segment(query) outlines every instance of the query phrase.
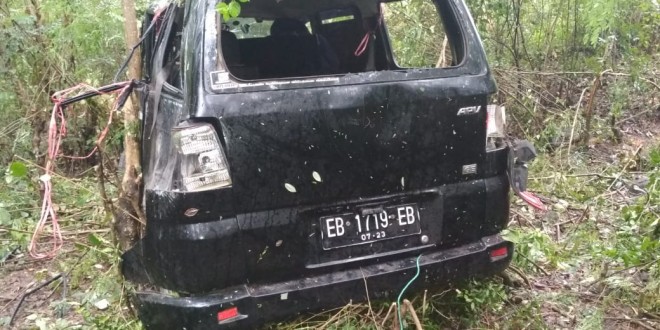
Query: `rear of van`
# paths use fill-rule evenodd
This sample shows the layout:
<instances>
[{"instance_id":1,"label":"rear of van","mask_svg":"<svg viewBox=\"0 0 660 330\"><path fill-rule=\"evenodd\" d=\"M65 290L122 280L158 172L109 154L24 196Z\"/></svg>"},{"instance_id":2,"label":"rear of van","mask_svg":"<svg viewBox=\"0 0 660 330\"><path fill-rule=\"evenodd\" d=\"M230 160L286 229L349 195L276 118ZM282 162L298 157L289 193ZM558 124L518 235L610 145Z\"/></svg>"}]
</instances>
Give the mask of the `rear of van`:
<instances>
[{"instance_id":1,"label":"rear of van","mask_svg":"<svg viewBox=\"0 0 660 330\"><path fill-rule=\"evenodd\" d=\"M488 103L496 89L477 33L463 0L409 0L385 2L374 0L254 0L243 4L239 18L223 18L215 12L215 0L197 0L180 7L181 29L180 91L169 93L170 86L151 86L162 93L146 112L144 157L145 207L148 223L145 238L124 256L123 271L129 279L168 290L168 294L153 291L136 294L140 316L147 328L245 329L307 311L316 311L370 299L392 299L419 270L420 274L410 290L442 286L470 277L483 277L503 271L510 262L514 247L498 235L508 222L511 167L524 172L525 157L517 157L506 142L504 109ZM412 12L418 14L419 20L404 18ZM515 191L524 190L524 182L514 185ZM419 35L429 37L430 41L413 39Z\"/></svg>"}]
</instances>

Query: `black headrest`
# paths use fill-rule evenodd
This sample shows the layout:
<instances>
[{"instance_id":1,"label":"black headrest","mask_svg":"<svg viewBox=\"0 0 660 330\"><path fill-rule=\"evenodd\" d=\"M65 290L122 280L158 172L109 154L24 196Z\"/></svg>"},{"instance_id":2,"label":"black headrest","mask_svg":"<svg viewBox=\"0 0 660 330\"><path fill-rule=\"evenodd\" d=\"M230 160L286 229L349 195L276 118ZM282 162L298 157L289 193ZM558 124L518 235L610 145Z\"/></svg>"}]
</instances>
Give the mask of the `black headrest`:
<instances>
[{"instance_id":1,"label":"black headrest","mask_svg":"<svg viewBox=\"0 0 660 330\"><path fill-rule=\"evenodd\" d=\"M229 31L223 30L221 32L221 36L222 54L224 58L227 65L233 65L239 63L241 59L241 55L239 47L238 40L235 34Z\"/></svg>"},{"instance_id":2,"label":"black headrest","mask_svg":"<svg viewBox=\"0 0 660 330\"><path fill-rule=\"evenodd\" d=\"M270 35L275 37L286 36L305 36L310 35L309 31L303 22L296 19L288 18L279 18L274 20L270 30Z\"/></svg>"}]
</instances>

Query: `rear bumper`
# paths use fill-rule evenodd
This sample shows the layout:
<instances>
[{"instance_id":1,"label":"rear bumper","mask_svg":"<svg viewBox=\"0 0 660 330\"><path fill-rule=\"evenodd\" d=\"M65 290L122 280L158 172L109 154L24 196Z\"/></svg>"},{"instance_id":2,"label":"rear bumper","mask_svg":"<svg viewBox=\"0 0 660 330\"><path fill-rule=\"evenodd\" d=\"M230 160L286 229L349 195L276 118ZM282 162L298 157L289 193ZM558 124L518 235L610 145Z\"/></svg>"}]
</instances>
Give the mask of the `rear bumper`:
<instances>
[{"instance_id":1,"label":"rear bumper","mask_svg":"<svg viewBox=\"0 0 660 330\"><path fill-rule=\"evenodd\" d=\"M257 285L246 284L235 286L210 294L187 297L176 297L157 293L145 292L137 293L135 297L141 319L146 329L250 329L269 321L273 321L308 311L315 311L342 306L350 302L366 301L367 285L370 299L394 299L401 289L416 273L416 257L408 257L377 264L282 282ZM485 237L478 241L449 249L423 253L420 259L421 274L417 281L411 286L411 290L447 285L469 277L482 277L498 273L508 267L513 251L513 244L504 240L498 235ZM237 306L238 316L222 322L218 322L218 312ZM492 259L490 251L506 246L508 254Z\"/></svg>"},{"instance_id":2,"label":"rear bumper","mask_svg":"<svg viewBox=\"0 0 660 330\"><path fill-rule=\"evenodd\" d=\"M146 191L148 224L146 236L122 257L122 272L128 280L191 295L205 294L248 283L256 284L285 282L303 277L312 277L414 256L422 252L445 250L461 246L501 232L508 222L509 204L509 184L505 172L483 179L477 179L420 190L402 192L367 198L348 200L333 204L308 205L224 215L213 208L232 201L219 198L214 191L195 193L161 192ZM322 248L320 217L359 211L366 206L393 206L417 203L423 235L429 239L422 239L421 235L411 235L329 250ZM500 154L503 158L494 160L503 170L506 165L506 150ZM185 210L199 210L193 218L185 216Z\"/></svg>"}]
</instances>

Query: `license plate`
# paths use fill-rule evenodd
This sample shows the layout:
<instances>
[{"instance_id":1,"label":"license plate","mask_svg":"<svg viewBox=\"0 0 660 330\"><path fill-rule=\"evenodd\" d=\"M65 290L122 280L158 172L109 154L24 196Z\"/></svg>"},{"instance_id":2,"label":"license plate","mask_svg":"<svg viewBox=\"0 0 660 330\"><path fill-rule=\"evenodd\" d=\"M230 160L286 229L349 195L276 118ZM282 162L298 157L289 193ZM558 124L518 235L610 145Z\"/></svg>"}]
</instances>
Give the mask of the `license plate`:
<instances>
[{"instance_id":1,"label":"license plate","mask_svg":"<svg viewBox=\"0 0 660 330\"><path fill-rule=\"evenodd\" d=\"M381 211L376 213L364 215L353 213L349 213L324 217L320 217L322 244L324 249L329 249L362 244L399 237L417 234L421 233L420 219L417 204L399 205L398 206L386 207Z\"/></svg>"}]
</instances>

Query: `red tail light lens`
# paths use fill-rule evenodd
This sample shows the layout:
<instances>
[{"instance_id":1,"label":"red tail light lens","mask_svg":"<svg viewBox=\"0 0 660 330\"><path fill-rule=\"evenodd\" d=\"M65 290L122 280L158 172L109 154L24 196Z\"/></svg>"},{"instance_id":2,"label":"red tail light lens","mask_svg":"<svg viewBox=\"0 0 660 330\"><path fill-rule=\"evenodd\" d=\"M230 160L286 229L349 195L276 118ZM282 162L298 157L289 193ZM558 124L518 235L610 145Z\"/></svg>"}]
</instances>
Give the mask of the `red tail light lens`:
<instances>
[{"instance_id":1,"label":"red tail light lens","mask_svg":"<svg viewBox=\"0 0 660 330\"><path fill-rule=\"evenodd\" d=\"M226 309L219 312L218 313L217 317L219 322L225 321L236 317L239 316L238 309L237 307L231 307L233 308Z\"/></svg>"},{"instance_id":2,"label":"red tail light lens","mask_svg":"<svg viewBox=\"0 0 660 330\"><path fill-rule=\"evenodd\" d=\"M490 255L491 261L494 261L502 259L508 256L508 249L505 245L504 247L497 248L493 250L490 251Z\"/></svg>"}]
</instances>

